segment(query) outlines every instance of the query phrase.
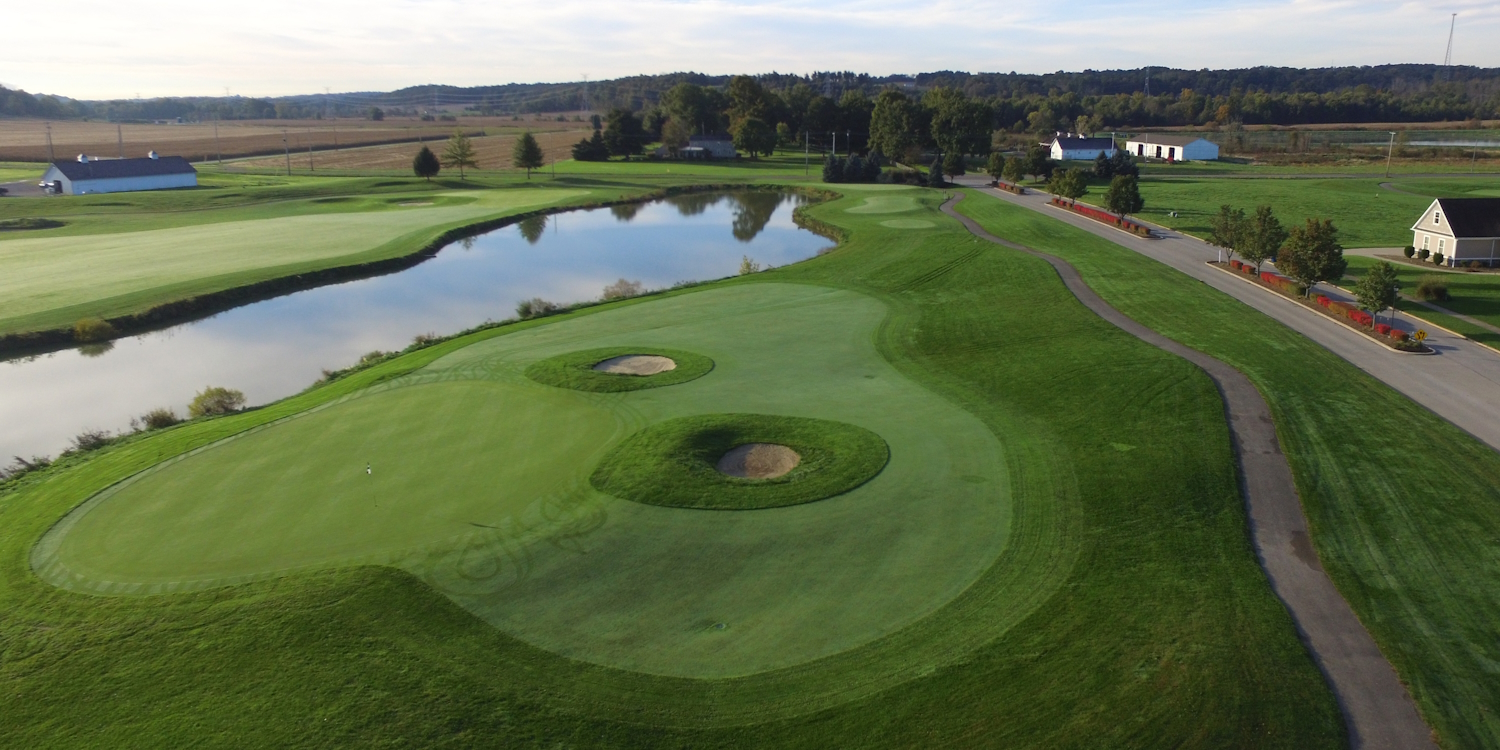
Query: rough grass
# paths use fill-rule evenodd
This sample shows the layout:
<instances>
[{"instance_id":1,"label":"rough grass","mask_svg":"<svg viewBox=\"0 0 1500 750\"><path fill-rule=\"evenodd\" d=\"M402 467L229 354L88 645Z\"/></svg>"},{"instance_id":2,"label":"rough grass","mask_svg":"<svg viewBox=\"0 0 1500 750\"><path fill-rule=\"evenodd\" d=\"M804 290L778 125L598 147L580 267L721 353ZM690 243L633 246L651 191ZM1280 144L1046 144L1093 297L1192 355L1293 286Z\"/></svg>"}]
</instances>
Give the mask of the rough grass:
<instances>
[{"instance_id":1,"label":"rough grass","mask_svg":"<svg viewBox=\"0 0 1500 750\"><path fill-rule=\"evenodd\" d=\"M816 501L845 493L872 479L889 461L889 449L879 435L857 426L826 420L755 414L716 414L681 418L659 423L633 435L606 455L589 479L596 489L617 497L653 505L711 510L741 510L782 507ZM799 455L800 463L784 476L766 479L744 479L721 474L715 465L731 448L754 443L769 443L787 446Z\"/></svg>"},{"instance_id":2,"label":"rough grass","mask_svg":"<svg viewBox=\"0 0 1500 750\"><path fill-rule=\"evenodd\" d=\"M714 367L713 360L693 352L655 347L616 347L592 349L567 353L536 362L527 367L525 376L537 382L562 388L605 393L615 393L654 388L688 382L708 374ZM662 356L672 359L676 365L674 369L648 376L640 376L595 371L593 366L607 359L633 354Z\"/></svg>"},{"instance_id":3,"label":"rough grass","mask_svg":"<svg viewBox=\"0 0 1500 750\"><path fill-rule=\"evenodd\" d=\"M1237 366L1256 383L1272 407L1323 564L1403 678L1445 747L1490 747L1500 743L1500 725L1491 708L1500 704L1500 685L1492 666L1499 663L1500 561L1494 541L1500 538L1500 454L1310 341L1239 302L1185 278L1176 271L1062 223L977 194L959 205L993 233L1066 258L1079 269L1087 282L1115 307L1166 335Z\"/></svg>"},{"instance_id":4,"label":"rough grass","mask_svg":"<svg viewBox=\"0 0 1500 750\"><path fill-rule=\"evenodd\" d=\"M771 680L667 680L557 657L474 617L415 577L385 568L353 568L189 594L149 597L90 597L64 593L34 578L25 567L32 542L75 503L129 474L210 441L314 407L452 353L452 366L480 369L515 335L595 338L609 332L605 308L490 332L409 355L253 413L177 427L29 477L0 498L0 688L13 697L0 719L5 744L283 746L383 744L609 747L1330 747L1344 744L1340 714L1250 551L1222 407L1212 383L1193 367L1131 338L1082 309L1042 261L975 241L935 208L942 194L924 191L921 214L934 229L890 232L872 218L843 212L858 199L813 207L815 217L853 232L849 243L817 260L726 284L753 305L762 280L807 281L857 290L885 304L875 326L839 344L873 343L880 353L867 367L890 367L963 408L1004 442L1004 454L952 472L951 490L939 492L918 476L890 512L866 517L896 530L941 509L929 501L969 486L983 498L1009 487L1008 540L1000 556L951 603L839 660L819 661ZM839 307L803 302L785 307L792 322L776 334L792 344ZM959 514L934 551L968 550L991 529L971 513ZM881 571L892 552L868 523L804 548L874 542L871 572ZM662 583L688 572L734 571L723 559L656 557ZM584 612L569 592L603 584L576 575L559 579L546 602L567 613ZM720 365L709 379L619 397L649 400L698 388L725 373L738 354L707 351ZM862 491L893 479L904 449L884 425L893 463ZM808 637L864 610L851 608L800 629ZM902 408L903 421L927 424L939 410ZM918 592L954 566L943 564L916 576ZM747 369L745 397L776 368ZM875 388L891 374L844 369ZM644 314L673 309L656 301L624 303ZM782 510L827 512L843 497ZM787 569L817 568L798 555L786 557ZM1155 299L1171 310L1180 283ZM562 631L560 618L529 638ZM871 682L896 666L898 682Z\"/></svg>"}]
</instances>

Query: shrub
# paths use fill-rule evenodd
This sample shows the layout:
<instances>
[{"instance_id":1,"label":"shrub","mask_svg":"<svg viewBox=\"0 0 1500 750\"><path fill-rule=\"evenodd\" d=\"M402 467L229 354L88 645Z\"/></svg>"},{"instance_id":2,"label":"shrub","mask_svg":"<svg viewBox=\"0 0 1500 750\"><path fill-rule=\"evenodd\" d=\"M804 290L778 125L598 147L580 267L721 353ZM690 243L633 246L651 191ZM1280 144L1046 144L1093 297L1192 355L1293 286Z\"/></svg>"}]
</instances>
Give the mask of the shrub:
<instances>
[{"instance_id":1,"label":"shrub","mask_svg":"<svg viewBox=\"0 0 1500 750\"><path fill-rule=\"evenodd\" d=\"M1377 324L1375 328L1376 333L1380 335L1389 335L1392 330L1392 326L1385 324Z\"/></svg>"},{"instance_id":2,"label":"shrub","mask_svg":"<svg viewBox=\"0 0 1500 750\"><path fill-rule=\"evenodd\" d=\"M1393 339L1398 342L1406 341L1408 339L1408 335L1406 331L1398 329L1394 329L1390 331L1389 336Z\"/></svg>"},{"instance_id":3,"label":"shrub","mask_svg":"<svg viewBox=\"0 0 1500 750\"><path fill-rule=\"evenodd\" d=\"M604 287L603 292L603 299L607 301L634 297L643 294L644 288L641 281L630 281L622 278Z\"/></svg>"},{"instance_id":4,"label":"shrub","mask_svg":"<svg viewBox=\"0 0 1500 750\"><path fill-rule=\"evenodd\" d=\"M1426 248L1421 248L1417 253L1417 258L1424 261L1428 259L1430 255L1430 251Z\"/></svg>"},{"instance_id":5,"label":"shrub","mask_svg":"<svg viewBox=\"0 0 1500 750\"><path fill-rule=\"evenodd\" d=\"M0 467L0 481L12 479L33 471L42 469L51 464L51 459L44 456L33 456L29 461L16 455L12 464L6 467Z\"/></svg>"},{"instance_id":6,"label":"shrub","mask_svg":"<svg viewBox=\"0 0 1500 750\"><path fill-rule=\"evenodd\" d=\"M366 366L384 360L392 354L378 350L374 350L361 356L358 362L358 366Z\"/></svg>"},{"instance_id":7,"label":"shrub","mask_svg":"<svg viewBox=\"0 0 1500 750\"><path fill-rule=\"evenodd\" d=\"M1481 261L1472 261L1468 267L1469 271L1474 272L1479 271L1482 267Z\"/></svg>"},{"instance_id":8,"label":"shrub","mask_svg":"<svg viewBox=\"0 0 1500 750\"><path fill-rule=\"evenodd\" d=\"M140 429L152 430L161 429L175 425L182 421L171 408L163 407L149 411L137 419ZM136 426L137 420L132 420L132 426Z\"/></svg>"},{"instance_id":9,"label":"shrub","mask_svg":"<svg viewBox=\"0 0 1500 750\"><path fill-rule=\"evenodd\" d=\"M1409 259L1415 255L1416 251L1414 246L1409 245L1404 247L1403 251L1405 256Z\"/></svg>"},{"instance_id":10,"label":"shrub","mask_svg":"<svg viewBox=\"0 0 1500 750\"><path fill-rule=\"evenodd\" d=\"M1447 301L1450 297L1447 282L1442 276L1429 275L1421 278L1415 291L1416 298L1426 301Z\"/></svg>"},{"instance_id":11,"label":"shrub","mask_svg":"<svg viewBox=\"0 0 1500 750\"><path fill-rule=\"evenodd\" d=\"M72 329L75 340L82 342L95 342L107 340L114 336L116 332L112 325L103 319L96 317L90 317L77 321Z\"/></svg>"},{"instance_id":12,"label":"shrub","mask_svg":"<svg viewBox=\"0 0 1500 750\"><path fill-rule=\"evenodd\" d=\"M106 446L111 442L110 432L103 430L85 430L73 438L71 452L84 452L96 450Z\"/></svg>"},{"instance_id":13,"label":"shrub","mask_svg":"<svg viewBox=\"0 0 1500 750\"><path fill-rule=\"evenodd\" d=\"M1317 303L1322 306L1327 307L1331 301L1327 296L1323 295L1318 295L1316 299Z\"/></svg>"},{"instance_id":14,"label":"shrub","mask_svg":"<svg viewBox=\"0 0 1500 750\"><path fill-rule=\"evenodd\" d=\"M1230 261L1230 266L1237 270L1242 269L1244 265L1242 261L1236 259Z\"/></svg>"},{"instance_id":15,"label":"shrub","mask_svg":"<svg viewBox=\"0 0 1500 750\"><path fill-rule=\"evenodd\" d=\"M757 262L747 256L742 256L742 262L739 271L739 275L747 275L757 273L761 271L761 265Z\"/></svg>"},{"instance_id":16,"label":"shrub","mask_svg":"<svg viewBox=\"0 0 1500 750\"><path fill-rule=\"evenodd\" d=\"M441 340L441 337L434 332L428 332L414 336L411 346L419 348L424 347Z\"/></svg>"},{"instance_id":17,"label":"shrub","mask_svg":"<svg viewBox=\"0 0 1500 750\"><path fill-rule=\"evenodd\" d=\"M245 397L243 393L237 390L219 387L209 386L195 396L189 407L189 415L194 418L226 414L238 411L245 406Z\"/></svg>"},{"instance_id":18,"label":"shrub","mask_svg":"<svg viewBox=\"0 0 1500 750\"><path fill-rule=\"evenodd\" d=\"M542 317L558 312L560 305L537 297L522 301L517 304L516 310L518 317L524 320Z\"/></svg>"},{"instance_id":19,"label":"shrub","mask_svg":"<svg viewBox=\"0 0 1500 750\"><path fill-rule=\"evenodd\" d=\"M1439 252L1432 255L1431 260L1434 264L1440 266L1444 264L1445 258L1444 254Z\"/></svg>"}]
</instances>

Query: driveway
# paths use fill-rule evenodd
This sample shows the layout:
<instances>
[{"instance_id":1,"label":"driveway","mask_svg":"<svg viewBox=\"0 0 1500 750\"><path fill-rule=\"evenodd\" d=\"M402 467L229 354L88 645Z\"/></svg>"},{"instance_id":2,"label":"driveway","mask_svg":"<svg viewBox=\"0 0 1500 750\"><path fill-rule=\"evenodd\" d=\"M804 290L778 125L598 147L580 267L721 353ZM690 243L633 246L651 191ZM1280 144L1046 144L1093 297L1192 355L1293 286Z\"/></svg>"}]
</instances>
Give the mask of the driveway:
<instances>
[{"instance_id":1,"label":"driveway","mask_svg":"<svg viewBox=\"0 0 1500 750\"><path fill-rule=\"evenodd\" d=\"M1500 352L1428 325L1422 325L1429 333L1426 343L1439 353L1435 356L1415 356L1396 352L1337 322L1266 289L1207 265L1218 257L1221 251L1201 240L1157 226L1158 239L1142 239L1084 217L1048 205L1049 195L1031 190L1026 197L988 188L982 178L960 178L958 184L979 189L983 194L1040 212L1165 264L1243 302L1299 332L1499 451L1500 447ZM1416 327L1408 316L1399 316L1408 330Z\"/></svg>"}]
</instances>

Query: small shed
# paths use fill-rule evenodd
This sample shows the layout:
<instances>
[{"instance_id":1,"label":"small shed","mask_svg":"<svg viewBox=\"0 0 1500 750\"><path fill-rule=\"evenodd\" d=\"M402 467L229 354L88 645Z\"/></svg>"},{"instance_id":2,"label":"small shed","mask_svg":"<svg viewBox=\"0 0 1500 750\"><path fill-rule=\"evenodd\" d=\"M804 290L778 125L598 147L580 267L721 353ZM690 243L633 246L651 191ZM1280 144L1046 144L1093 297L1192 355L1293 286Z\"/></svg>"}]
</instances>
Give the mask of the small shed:
<instances>
[{"instance_id":1,"label":"small shed","mask_svg":"<svg viewBox=\"0 0 1500 750\"><path fill-rule=\"evenodd\" d=\"M1414 234L1413 245L1432 254L1442 253L1445 264L1450 266L1467 265L1474 262L1493 268L1500 259L1500 198L1438 198L1432 203L1412 228Z\"/></svg>"},{"instance_id":2,"label":"small shed","mask_svg":"<svg viewBox=\"0 0 1500 750\"><path fill-rule=\"evenodd\" d=\"M146 158L122 159L101 159L80 154L75 161L53 161L43 176L42 181L49 191L73 195L167 189L197 186L196 171L187 160L179 156L162 157L152 150Z\"/></svg>"},{"instance_id":3,"label":"small shed","mask_svg":"<svg viewBox=\"0 0 1500 750\"><path fill-rule=\"evenodd\" d=\"M1217 160L1219 156L1219 146L1198 136L1180 135L1143 134L1127 139L1126 147L1129 153L1139 158L1172 161L1196 161Z\"/></svg>"},{"instance_id":4,"label":"small shed","mask_svg":"<svg viewBox=\"0 0 1500 750\"><path fill-rule=\"evenodd\" d=\"M703 149L710 159L734 159L738 157L738 152L729 136L721 134L714 135L698 135L690 136L687 149Z\"/></svg>"},{"instance_id":5,"label":"small shed","mask_svg":"<svg viewBox=\"0 0 1500 750\"><path fill-rule=\"evenodd\" d=\"M1112 138L1091 138L1080 135L1058 134L1051 143L1050 155L1053 160L1079 160L1094 161L1101 153L1108 158L1114 156L1117 146Z\"/></svg>"}]
</instances>

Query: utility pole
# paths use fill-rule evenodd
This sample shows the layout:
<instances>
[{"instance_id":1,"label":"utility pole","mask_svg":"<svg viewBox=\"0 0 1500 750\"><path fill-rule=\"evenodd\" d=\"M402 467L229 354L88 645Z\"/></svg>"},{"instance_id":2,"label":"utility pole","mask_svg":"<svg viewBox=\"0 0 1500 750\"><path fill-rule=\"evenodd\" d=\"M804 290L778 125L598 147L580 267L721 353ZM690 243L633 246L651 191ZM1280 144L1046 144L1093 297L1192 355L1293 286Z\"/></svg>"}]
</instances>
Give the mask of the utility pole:
<instances>
[{"instance_id":1,"label":"utility pole","mask_svg":"<svg viewBox=\"0 0 1500 750\"><path fill-rule=\"evenodd\" d=\"M810 131L804 131L805 139L805 155L804 175L807 176L810 170Z\"/></svg>"},{"instance_id":2,"label":"utility pole","mask_svg":"<svg viewBox=\"0 0 1500 750\"><path fill-rule=\"evenodd\" d=\"M123 142L122 125L117 122L117 134L118 156L121 160L124 158Z\"/></svg>"},{"instance_id":3,"label":"utility pole","mask_svg":"<svg viewBox=\"0 0 1500 750\"><path fill-rule=\"evenodd\" d=\"M310 128L307 128L307 134L309 139L307 148L309 167L310 172L314 171L312 134Z\"/></svg>"},{"instance_id":4,"label":"utility pole","mask_svg":"<svg viewBox=\"0 0 1500 750\"><path fill-rule=\"evenodd\" d=\"M1390 177L1391 162L1393 151L1394 139L1397 134L1395 131L1389 131L1390 139L1388 146L1388 156L1387 165L1385 173L1385 177Z\"/></svg>"},{"instance_id":5,"label":"utility pole","mask_svg":"<svg viewBox=\"0 0 1500 750\"><path fill-rule=\"evenodd\" d=\"M831 131L832 141L832 154L833 158L837 159L837 154L836 131Z\"/></svg>"},{"instance_id":6,"label":"utility pole","mask_svg":"<svg viewBox=\"0 0 1500 750\"><path fill-rule=\"evenodd\" d=\"M48 158L49 162L55 161L55 157L51 131L51 127L50 122L46 122L46 138L48 153Z\"/></svg>"},{"instance_id":7,"label":"utility pole","mask_svg":"<svg viewBox=\"0 0 1500 750\"><path fill-rule=\"evenodd\" d=\"M1454 30L1456 23L1456 17L1457 13L1452 13L1450 20L1450 33L1445 54L1444 65L1450 81L1452 80L1452 48L1453 44Z\"/></svg>"},{"instance_id":8,"label":"utility pole","mask_svg":"<svg viewBox=\"0 0 1500 750\"><path fill-rule=\"evenodd\" d=\"M286 160L286 165L287 175L291 176L291 166L289 152L289 138L287 129L284 128L283 141Z\"/></svg>"}]
</instances>

